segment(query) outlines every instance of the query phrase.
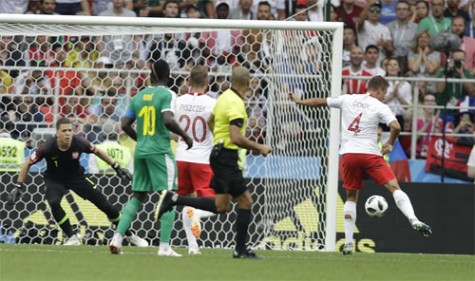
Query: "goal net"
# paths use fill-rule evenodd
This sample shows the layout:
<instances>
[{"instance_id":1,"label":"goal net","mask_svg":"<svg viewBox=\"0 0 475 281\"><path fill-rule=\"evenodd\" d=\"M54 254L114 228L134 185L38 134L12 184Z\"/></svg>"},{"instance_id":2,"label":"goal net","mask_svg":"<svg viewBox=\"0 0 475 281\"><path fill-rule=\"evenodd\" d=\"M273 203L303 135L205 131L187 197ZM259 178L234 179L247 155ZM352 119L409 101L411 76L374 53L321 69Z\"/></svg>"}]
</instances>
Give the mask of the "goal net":
<instances>
[{"instance_id":1,"label":"goal net","mask_svg":"<svg viewBox=\"0 0 475 281\"><path fill-rule=\"evenodd\" d=\"M292 91L303 98L336 96L341 92L342 23L330 23L144 18L3 15L0 19L0 57L1 135L7 138L0 139L1 199L0 203L1 237L15 236L17 242L59 244L62 239L61 230L56 224L43 197L45 187L41 175L45 168L44 160L30 169L25 196L14 206L6 205L6 197L16 179L21 160L31 154L37 146L55 134L54 123L60 116L74 119L76 133L96 144L104 142L111 136L133 153L135 144L120 129L120 121L133 95L149 84L147 62L163 59L170 64L172 71L170 86L178 95L188 92L187 78L190 68L197 64L209 66L210 85L208 94L214 97L229 87L231 70L236 64L250 68L252 78L246 101L248 115L247 138L272 146L274 152L266 158L250 152L246 155L245 178L254 198L253 219L249 231L250 246L268 249L335 250L336 236L337 183L339 132L339 113L326 108L303 108L290 102L287 94ZM87 244L105 244L113 232L105 215L72 192L64 197L62 205ZM130 185L123 185L113 173L102 169L90 155L81 155L81 163L112 203L121 208L128 202L131 194ZM202 235L198 241L202 247L234 247L234 223L236 214L234 210L227 214L204 219ZM154 246L159 244L159 224L153 221L153 210L158 198L156 193L147 201L131 227ZM177 214L172 238L173 246L186 246L186 241L181 222L181 214ZM13 144L5 139L20 141Z\"/></svg>"}]
</instances>

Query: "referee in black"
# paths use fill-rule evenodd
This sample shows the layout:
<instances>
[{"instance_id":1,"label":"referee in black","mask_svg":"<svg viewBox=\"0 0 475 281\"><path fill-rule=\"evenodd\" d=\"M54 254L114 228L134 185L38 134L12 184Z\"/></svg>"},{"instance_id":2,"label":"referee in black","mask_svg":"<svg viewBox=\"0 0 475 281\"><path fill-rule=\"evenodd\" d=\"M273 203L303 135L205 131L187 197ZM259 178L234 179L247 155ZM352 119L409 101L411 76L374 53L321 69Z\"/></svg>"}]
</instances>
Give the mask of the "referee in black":
<instances>
[{"instance_id":1,"label":"referee in black","mask_svg":"<svg viewBox=\"0 0 475 281\"><path fill-rule=\"evenodd\" d=\"M246 93L249 89L250 77L249 70L243 67L235 67L232 73L232 87L221 94L218 99L209 120L208 124L213 131L213 138L214 146L210 156L210 164L214 174L210 184L216 194L215 198L200 197L196 198L180 196L170 191L162 192L158 205L158 214L157 219L164 213L169 210L175 205L189 206L217 213L225 213L230 210L232 197L237 201L237 209L235 247L232 257L237 258L255 259L259 257L246 246L248 229L251 219L251 211L253 203L251 195L245 184L242 171L238 165L238 150L242 148L256 150L265 157L272 151L269 146L251 141L245 137L247 121L247 116L244 99Z\"/></svg>"},{"instance_id":2,"label":"referee in black","mask_svg":"<svg viewBox=\"0 0 475 281\"><path fill-rule=\"evenodd\" d=\"M106 214L109 219L113 224L117 224L120 219L120 212L108 202L106 198L91 180L85 176L84 169L80 164L79 160L82 153L93 153L107 163L111 165L119 177L123 180L127 179L131 180L131 175L126 169L122 168L104 151L97 148L88 141L83 138L73 135L73 125L69 118L60 118L56 124L56 136L49 139L34 152L23 164L18 177L17 182L8 197L8 204L14 204L21 198L24 191L24 182L28 173L30 166L46 158L47 168L44 174L44 179L46 187L45 197L50 207L54 218L68 239L63 241L63 245L80 245L81 241L78 236L73 231L70 221L60 203L64 195L71 189L82 198L91 202L99 209ZM147 241L140 238L128 231L126 238L129 242L138 246L148 246Z\"/></svg>"}]
</instances>

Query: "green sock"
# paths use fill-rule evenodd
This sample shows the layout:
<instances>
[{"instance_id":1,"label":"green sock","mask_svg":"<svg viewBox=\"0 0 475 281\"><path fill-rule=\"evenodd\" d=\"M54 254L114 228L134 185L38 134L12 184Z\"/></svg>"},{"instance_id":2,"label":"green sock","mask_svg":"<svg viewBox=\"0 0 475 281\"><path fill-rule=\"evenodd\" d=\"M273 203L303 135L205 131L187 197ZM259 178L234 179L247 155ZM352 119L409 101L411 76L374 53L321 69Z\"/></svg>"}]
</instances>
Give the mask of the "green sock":
<instances>
[{"instance_id":1,"label":"green sock","mask_svg":"<svg viewBox=\"0 0 475 281\"><path fill-rule=\"evenodd\" d=\"M175 207L174 207L169 211L165 213L164 213L160 219L160 242L163 243L169 243L171 235L173 228L175 217Z\"/></svg>"},{"instance_id":2,"label":"green sock","mask_svg":"<svg viewBox=\"0 0 475 281\"><path fill-rule=\"evenodd\" d=\"M129 228L137 213L140 208L142 207L143 203L139 200L137 198L133 197L127 204L123 210L122 212L123 212L119 223L117 227L117 232L121 234L122 235L124 235Z\"/></svg>"}]
</instances>

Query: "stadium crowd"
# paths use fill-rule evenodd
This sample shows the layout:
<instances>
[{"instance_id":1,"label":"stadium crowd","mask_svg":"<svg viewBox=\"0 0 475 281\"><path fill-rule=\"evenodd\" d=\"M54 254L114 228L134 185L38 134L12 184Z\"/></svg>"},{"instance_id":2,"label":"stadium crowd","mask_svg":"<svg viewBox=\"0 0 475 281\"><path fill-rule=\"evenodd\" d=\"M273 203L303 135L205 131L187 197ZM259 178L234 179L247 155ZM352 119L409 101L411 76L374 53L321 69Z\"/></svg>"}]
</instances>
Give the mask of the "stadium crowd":
<instances>
[{"instance_id":1,"label":"stadium crowd","mask_svg":"<svg viewBox=\"0 0 475 281\"><path fill-rule=\"evenodd\" d=\"M344 21L343 61L344 92L352 94L366 93L366 80L357 77L380 75L392 77L385 101L391 108L406 132L411 131L411 119L417 116L417 131L425 134L417 137L417 158L424 158L431 134L440 132L466 134L463 144L472 146L474 142L475 110L466 108L475 105L475 82L456 83L428 82L422 79L414 83L407 83L403 77L474 79L475 71L475 1L471 0L381 0L331 0L327 7L324 0L268 0L188 0L184 1L134 0L19 0L0 2L0 13L140 17L237 19L258 20L326 21L328 11L329 21ZM272 65L269 48L271 33L264 30L218 31L147 35L55 36L40 35L33 37L0 35L0 106L3 135L28 142L35 128L51 127L55 115L73 119L77 125L76 131L95 143L101 142L102 127L112 121L118 124L126 109L128 100L147 84L145 76L148 61L166 60L174 73L187 73L195 64L204 64L210 68L210 95L215 97L230 86L227 74L234 65L245 65L253 74L265 73ZM268 81L255 74L252 79L247 101L249 120L247 135L262 143L265 137L267 91ZM442 32L450 32L459 37L462 42L459 49L446 54L435 50L430 43L431 38ZM186 75L175 74L171 86L179 95L187 92ZM411 110L416 89L418 93L419 113ZM457 109L439 110L436 106L456 106Z\"/></svg>"}]
</instances>

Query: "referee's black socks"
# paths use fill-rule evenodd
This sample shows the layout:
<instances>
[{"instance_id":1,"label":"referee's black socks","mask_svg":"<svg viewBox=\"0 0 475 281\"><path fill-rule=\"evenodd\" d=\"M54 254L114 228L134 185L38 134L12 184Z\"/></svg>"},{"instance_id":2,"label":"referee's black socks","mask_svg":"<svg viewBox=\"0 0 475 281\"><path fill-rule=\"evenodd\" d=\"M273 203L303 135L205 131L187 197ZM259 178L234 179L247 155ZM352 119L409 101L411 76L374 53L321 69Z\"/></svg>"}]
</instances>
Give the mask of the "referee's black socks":
<instances>
[{"instance_id":1,"label":"referee's black socks","mask_svg":"<svg viewBox=\"0 0 475 281\"><path fill-rule=\"evenodd\" d=\"M246 241L248 230L249 225L251 220L251 210L249 209L239 209L238 207L237 211L236 228L236 251L240 253L246 250Z\"/></svg>"}]
</instances>

